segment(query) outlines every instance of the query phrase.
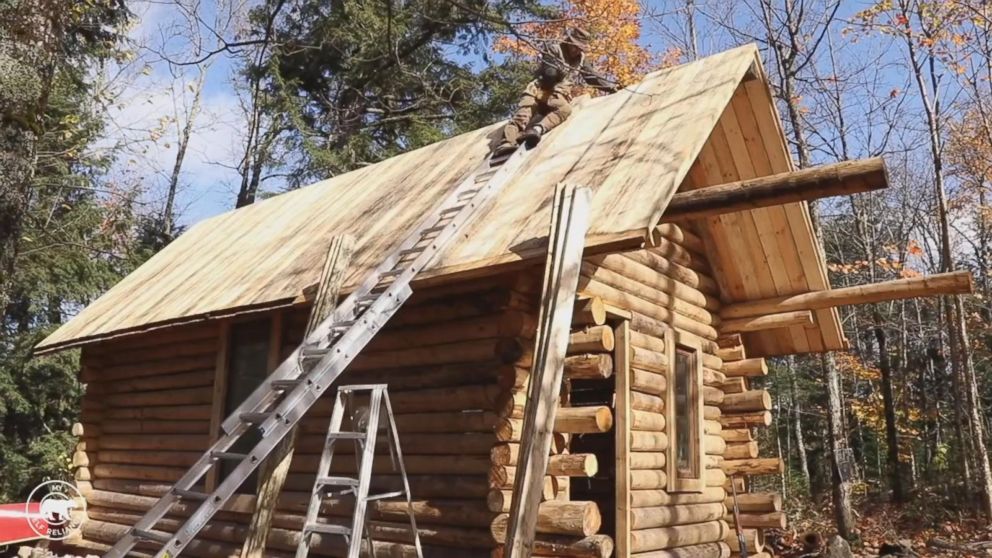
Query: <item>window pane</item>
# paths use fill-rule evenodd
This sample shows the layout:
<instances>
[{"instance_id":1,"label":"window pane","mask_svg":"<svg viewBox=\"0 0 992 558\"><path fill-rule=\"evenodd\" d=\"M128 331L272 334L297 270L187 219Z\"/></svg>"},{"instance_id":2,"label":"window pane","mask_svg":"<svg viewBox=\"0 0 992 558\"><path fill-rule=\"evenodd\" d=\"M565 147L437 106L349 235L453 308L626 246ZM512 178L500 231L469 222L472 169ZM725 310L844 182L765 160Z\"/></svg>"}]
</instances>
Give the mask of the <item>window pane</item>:
<instances>
[{"instance_id":1,"label":"window pane","mask_svg":"<svg viewBox=\"0 0 992 558\"><path fill-rule=\"evenodd\" d=\"M677 348L675 358L674 392L675 406L675 430L676 436L675 461L679 478L698 478L695 445L698 439L695 398L696 384L695 372L696 374L695 352Z\"/></svg>"},{"instance_id":2,"label":"window pane","mask_svg":"<svg viewBox=\"0 0 992 558\"><path fill-rule=\"evenodd\" d=\"M226 417L235 409L264 381L268 374L268 358L271 320L260 320L233 324L230 330L229 347L228 373L224 405ZM247 453L261 438L257 430L253 429L232 446L229 451L239 453ZM239 492L254 492L257 487L254 474L239 488ZM236 466L236 462L224 461L220 476L221 481Z\"/></svg>"}]
</instances>

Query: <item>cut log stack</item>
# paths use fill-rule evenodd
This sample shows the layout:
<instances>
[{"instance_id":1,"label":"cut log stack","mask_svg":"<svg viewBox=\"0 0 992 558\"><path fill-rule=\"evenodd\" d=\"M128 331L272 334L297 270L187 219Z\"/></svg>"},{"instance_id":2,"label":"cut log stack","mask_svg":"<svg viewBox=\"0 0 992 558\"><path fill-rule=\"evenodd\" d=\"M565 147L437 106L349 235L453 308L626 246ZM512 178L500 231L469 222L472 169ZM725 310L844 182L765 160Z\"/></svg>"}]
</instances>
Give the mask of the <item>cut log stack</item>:
<instances>
[{"instance_id":1,"label":"cut log stack","mask_svg":"<svg viewBox=\"0 0 992 558\"><path fill-rule=\"evenodd\" d=\"M660 225L654 248L629 253L590 257L584 264L578 290L588 295L600 297L610 306L629 310L629 372L627 397L630 406L629 453L625 462L618 453L615 474L624 474L620 467L627 468L630 499L626 519L630 537L618 532L617 554L644 557L676 556L727 557L731 551L724 541L727 531L724 482L726 477L720 466L727 445L721 437L720 408L726 394L718 387L726 381L717 343L719 303L718 290L702 252L702 241L688 230L672 224ZM701 493L669 493L668 449L670 444L665 394L669 385L669 358L666 337L672 332L702 348L704 391L704 486Z\"/></svg>"},{"instance_id":2,"label":"cut log stack","mask_svg":"<svg viewBox=\"0 0 992 558\"><path fill-rule=\"evenodd\" d=\"M771 398L767 390L751 389L751 379L765 376L769 370L763 358L747 358L740 334L726 333L717 340L721 347L720 353L724 360L723 371L727 379L720 387L725 396L721 406L721 423L724 428L721 435L728 447L721 466L728 478L726 486L729 494L731 481L737 483L737 498L738 514L749 556L771 555L764 551L764 529L787 527L780 494L774 493L750 493L747 478L757 475L781 473L782 464L779 458L759 458L759 447L752 435L752 428L771 425ZM727 511L726 520L730 528L725 540L735 556L739 556L740 549L733 512L733 497L729 495L725 503Z\"/></svg>"},{"instance_id":3,"label":"cut log stack","mask_svg":"<svg viewBox=\"0 0 992 558\"><path fill-rule=\"evenodd\" d=\"M539 509L534 555L609 557L614 548L612 538L599 534L604 524L601 506L596 501L577 497L571 489L573 479L590 479L600 474L601 460L608 464L611 456L574 448L572 443L578 436L607 434L613 430L613 413L609 406L597 401L576 406L571 397L572 382L599 382L612 377L613 371L612 353L616 341L612 327L606 324L607 314L602 300L597 297L581 297L576 303L564 371L565 377L554 428L555 438L545 480L544 501ZM490 511L497 513L490 526L492 538L498 541L505 540L519 450L529 377L528 369L501 393L500 398L511 403L500 418L495 431L498 442L491 450L490 490L487 500ZM493 557L505 556L506 550L502 545L492 550Z\"/></svg>"}]
</instances>

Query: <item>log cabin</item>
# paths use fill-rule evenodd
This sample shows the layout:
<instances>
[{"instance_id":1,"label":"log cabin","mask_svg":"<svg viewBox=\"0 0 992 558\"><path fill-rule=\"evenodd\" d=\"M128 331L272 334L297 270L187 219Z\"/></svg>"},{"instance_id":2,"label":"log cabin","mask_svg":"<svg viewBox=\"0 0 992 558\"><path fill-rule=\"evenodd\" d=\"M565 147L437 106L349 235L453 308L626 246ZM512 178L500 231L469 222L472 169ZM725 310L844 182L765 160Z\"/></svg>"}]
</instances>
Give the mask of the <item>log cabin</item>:
<instances>
[{"instance_id":1,"label":"log cabin","mask_svg":"<svg viewBox=\"0 0 992 558\"><path fill-rule=\"evenodd\" d=\"M535 147L490 209L412 283L414 295L343 374L342 383L386 382L393 402L421 540L427 557L502 557L523 428L553 190L560 181L587 186L594 192L552 449L538 511L533 556L599 557L728 557L739 553L731 488L736 488L740 522L751 556L767 557L762 530L786 526L780 494L749 491L752 476L780 473L784 464L757 445L753 430L771 424L772 398L751 381L767 374L766 357L847 349L836 307L898 298L970 291L970 275L952 274L832 290L806 200L886 187L886 173L880 160L855 161L803 170L795 170L756 47L746 46L648 75L641 83L609 96L577 100L573 116ZM452 186L487 157L497 124L199 222L38 345L37 353L81 348L81 380L86 383L73 466L88 508L80 531L70 542L73 548L100 553L114 543L218 437L222 419L302 341L329 242L346 233L357 240L344 290L361 279ZM325 397L302 420L261 548L248 549L264 478L251 479L183 553L189 556L291 556L296 546L331 408ZM414 557L404 501L370 503L370 529L376 556ZM326 500L320 511L329 523L345 521L352 507L341 498ZM344 546L336 537L315 537L312 556L343 556ZM173 530L191 508L180 503L155 528ZM375 485L394 487L398 479L377 459ZM334 466L353 471L355 457L343 448Z\"/></svg>"}]
</instances>

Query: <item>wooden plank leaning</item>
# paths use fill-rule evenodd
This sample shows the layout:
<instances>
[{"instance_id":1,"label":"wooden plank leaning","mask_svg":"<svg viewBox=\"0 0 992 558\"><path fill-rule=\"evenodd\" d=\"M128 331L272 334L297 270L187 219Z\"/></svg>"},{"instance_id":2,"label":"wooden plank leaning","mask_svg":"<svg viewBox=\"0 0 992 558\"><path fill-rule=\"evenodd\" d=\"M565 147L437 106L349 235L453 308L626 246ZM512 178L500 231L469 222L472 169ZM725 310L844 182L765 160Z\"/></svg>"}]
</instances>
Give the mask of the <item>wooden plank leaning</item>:
<instances>
[{"instance_id":1,"label":"wooden plank leaning","mask_svg":"<svg viewBox=\"0 0 992 558\"><path fill-rule=\"evenodd\" d=\"M294 428L292 432L276 447L260 468L256 502L249 526L248 535L242 548L240 558L263 558L270 529L279 496L288 474L295 448L296 435L298 428ZM335 308L349 268L355 245L355 239L351 235L335 236L331 241L318 284L318 289L310 313L304 338L308 338L313 329L325 319Z\"/></svg>"},{"instance_id":2,"label":"wooden plank leaning","mask_svg":"<svg viewBox=\"0 0 992 558\"><path fill-rule=\"evenodd\" d=\"M563 369L590 210L591 190L560 182L556 188L550 228L539 320L515 481L506 540L509 558L531 558L539 506L552 443L553 431L563 377Z\"/></svg>"}]
</instances>

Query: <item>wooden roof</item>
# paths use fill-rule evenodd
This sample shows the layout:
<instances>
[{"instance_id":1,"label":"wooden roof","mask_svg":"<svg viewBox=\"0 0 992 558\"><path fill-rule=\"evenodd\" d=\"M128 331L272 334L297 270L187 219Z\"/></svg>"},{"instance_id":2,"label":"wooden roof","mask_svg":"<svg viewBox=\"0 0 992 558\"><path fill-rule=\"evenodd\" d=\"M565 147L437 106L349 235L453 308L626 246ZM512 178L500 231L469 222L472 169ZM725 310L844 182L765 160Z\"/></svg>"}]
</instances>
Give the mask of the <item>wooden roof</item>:
<instances>
[{"instance_id":1,"label":"wooden roof","mask_svg":"<svg viewBox=\"0 0 992 558\"><path fill-rule=\"evenodd\" d=\"M467 240L457 243L423 277L450 278L543 255L554 184L564 180L593 187L595 193L587 247L611 248L637 245L660 219L669 200L682 183L704 185L759 173L778 172L791 165L764 80L747 79L761 74L757 49L746 46L652 74L639 84L616 94L581 102L569 120L543 140L489 212L473 225ZM493 125L200 222L40 343L36 350L47 351L169 325L291 304L317 280L331 236L352 233L358 240L350 283L361 277L463 176L488 156L490 141L502 125ZM715 239L738 219L754 220L749 237L739 237L736 244L714 244L713 253L728 300L794 293L825 286L825 271L810 230L805 204L790 204L787 225L768 232L789 237L768 241L759 224L770 210L758 210L712 226ZM761 127L748 130L743 138L753 162L749 167L742 162L736 173L713 170L725 163L724 141L709 139L714 126L723 137L730 122L726 115L741 102L741 90L748 93L743 112L754 110ZM836 314L821 312L819 328L805 331L806 344L796 335L761 334L755 341L779 351L840 348ZM779 260L790 262L786 277L757 277L755 270ZM746 238L750 252L737 252ZM730 151L736 168L739 153ZM762 149L775 153L762 157Z\"/></svg>"}]
</instances>

